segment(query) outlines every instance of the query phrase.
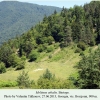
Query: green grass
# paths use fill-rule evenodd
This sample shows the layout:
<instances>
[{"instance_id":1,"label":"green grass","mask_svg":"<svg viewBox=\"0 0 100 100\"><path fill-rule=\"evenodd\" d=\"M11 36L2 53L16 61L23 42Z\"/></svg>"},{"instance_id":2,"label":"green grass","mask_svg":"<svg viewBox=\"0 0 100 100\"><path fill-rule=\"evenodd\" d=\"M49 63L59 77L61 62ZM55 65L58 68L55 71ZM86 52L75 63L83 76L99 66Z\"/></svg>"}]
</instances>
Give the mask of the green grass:
<instances>
[{"instance_id":1,"label":"green grass","mask_svg":"<svg viewBox=\"0 0 100 100\"><path fill-rule=\"evenodd\" d=\"M30 62L26 61L25 65L25 69L22 69L25 70L26 73L27 71L31 80L37 81L38 78L43 74L46 69L49 69L52 74L56 74L55 75L57 78L66 79L72 74L77 73L77 69L74 68L74 67L79 61L81 57L80 57L78 53L74 53L74 49L71 48L73 47L67 47L63 49L57 48L52 52L46 53L45 52L41 53L40 53L39 57L36 62ZM8 81L16 81L17 78L22 71L23 70L15 71L14 69L10 68L9 68L7 72L2 74L0 74L0 80L6 81L10 80ZM49 55L52 55L52 58L49 58Z\"/></svg>"},{"instance_id":2,"label":"green grass","mask_svg":"<svg viewBox=\"0 0 100 100\"><path fill-rule=\"evenodd\" d=\"M74 66L80 61L81 57L79 53L74 53L74 52L76 48L73 48L72 50L72 46L68 47L67 47L63 49L57 48L52 52L46 53L44 52L40 53L40 54L36 62L28 62L28 59L25 64L25 69L22 69L25 70L26 73L27 71L30 78L30 80L34 80L36 82L41 75L43 74L46 69L49 69L52 74L55 74L56 78L60 78L60 79L64 80L70 77L70 76L75 77L79 76L78 75L78 71ZM19 88L15 85L10 85L15 82L17 78L22 71L22 70L16 71L12 68L8 68L6 73L0 74L0 80L3 80L1 81L0 82L0 86L3 88L9 89L9 88L11 89L16 88L14 89ZM88 48L84 51L85 56L86 55L89 55L90 51L90 47ZM91 47L91 51L94 52L97 47L96 45L95 47ZM49 55L52 55L51 59L50 57L49 59ZM8 86L8 87L6 86L7 84Z\"/></svg>"},{"instance_id":3,"label":"green grass","mask_svg":"<svg viewBox=\"0 0 100 100\"><path fill-rule=\"evenodd\" d=\"M55 74L56 77L64 79L68 78L70 74L71 74L77 71L77 69L73 68L74 64L75 66L78 61L79 63L80 57L78 53L74 53L74 51L75 50L71 49L71 47L68 47L64 49L58 49L60 48L55 49L55 51L48 53L40 53L40 55L36 62L30 62L26 61L25 65L25 69L22 69L26 71L27 71L31 80L35 80L36 81L44 72L47 68L54 74ZM15 70L10 68L6 73L2 74L0 74L0 80L8 80L15 81L17 78L20 72L22 72L22 70L18 71L13 71ZM52 55L52 58L49 58L49 55ZM42 70L34 71L37 69L41 69Z\"/></svg>"}]
</instances>

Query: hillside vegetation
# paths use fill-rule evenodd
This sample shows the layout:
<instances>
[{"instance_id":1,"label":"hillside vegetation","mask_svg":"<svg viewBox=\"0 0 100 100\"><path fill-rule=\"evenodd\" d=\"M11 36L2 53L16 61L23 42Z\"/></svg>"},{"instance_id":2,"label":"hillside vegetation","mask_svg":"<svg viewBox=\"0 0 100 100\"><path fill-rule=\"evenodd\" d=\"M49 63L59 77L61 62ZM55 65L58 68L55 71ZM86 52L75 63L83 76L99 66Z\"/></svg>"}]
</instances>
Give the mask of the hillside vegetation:
<instances>
[{"instance_id":1,"label":"hillside vegetation","mask_svg":"<svg viewBox=\"0 0 100 100\"><path fill-rule=\"evenodd\" d=\"M93 1L88 4L86 4L82 7L83 6L73 6L75 7L69 9L65 8L63 8L60 14L55 11L53 12L55 13L50 16L46 16L44 17L42 22L38 23L34 28L32 28L27 32L22 35L3 44L0 49L0 70L1 76L0 74L0 79L4 81L7 80L13 81L15 87L15 80L17 80L16 86L19 86L19 88L61 88L59 89L68 88L93 88L97 89L100 88L100 76L99 78L100 72L100 44L99 46L100 38L100 9L100 2L98 1ZM18 75L20 71L20 75L18 77Z\"/></svg>"},{"instance_id":2,"label":"hillside vegetation","mask_svg":"<svg viewBox=\"0 0 100 100\"><path fill-rule=\"evenodd\" d=\"M54 11L55 9L58 12L62 11L61 10L61 8L49 6L42 6L35 4L28 3L24 3L16 1L4 1L0 2L0 44L1 44L9 39L14 38L14 37L19 36L25 32L31 28L29 27L32 27L36 25L37 23L41 22L44 16L44 15L48 15L47 16L52 14Z\"/></svg>"}]
</instances>

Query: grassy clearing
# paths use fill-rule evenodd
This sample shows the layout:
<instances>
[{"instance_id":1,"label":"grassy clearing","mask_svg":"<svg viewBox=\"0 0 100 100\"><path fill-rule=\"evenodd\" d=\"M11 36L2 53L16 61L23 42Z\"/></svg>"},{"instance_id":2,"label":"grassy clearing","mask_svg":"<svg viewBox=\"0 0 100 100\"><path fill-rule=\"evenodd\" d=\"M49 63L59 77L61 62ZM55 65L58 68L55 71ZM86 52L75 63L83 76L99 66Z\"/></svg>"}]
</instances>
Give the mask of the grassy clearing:
<instances>
[{"instance_id":1,"label":"grassy clearing","mask_svg":"<svg viewBox=\"0 0 100 100\"><path fill-rule=\"evenodd\" d=\"M28 62L28 59L25 63L25 69L21 70L19 70L15 71L14 68L8 68L6 73L0 74L0 80L3 80L1 81L0 82L1 87L8 89L7 88L13 89L14 88L18 88L15 84L14 82L16 82L18 75L19 77L19 73L20 73L24 70L26 73L27 71L30 78L30 80L34 80L36 82L41 75L43 74L46 69L49 69L52 74L55 74L56 77L61 79L64 80L68 78L70 77L68 76L72 76L77 77L78 73L77 74L77 69L73 67L80 61L81 57L79 53L75 53L76 47L74 46L69 46L71 47L67 47L63 49L61 49L58 47L57 47L51 52L46 52L48 53L44 52L40 53L39 57L38 58L35 62ZM90 52L94 52L96 48L97 50L97 46L93 46L95 47L88 47L83 53L88 56ZM8 84L8 88L7 86Z\"/></svg>"},{"instance_id":2,"label":"grassy clearing","mask_svg":"<svg viewBox=\"0 0 100 100\"><path fill-rule=\"evenodd\" d=\"M24 70L27 72L28 72L30 79L33 80L37 81L37 80L44 72L47 68L58 78L65 79L67 78L72 74L77 72L78 71L74 68L72 67L75 66L77 63L78 61L79 63L80 57L78 53L74 53L74 49L71 48L73 47L68 47L64 49L58 49L60 48L55 49L55 51L47 53L40 53L40 55L36 62L30 62L26 61L25 68ZM18 71L14 71L14 69L8 69L8 71L6 73L2 74L0 74L0 80L9 81L7 80L15 81L17 78L20 72L22 72L22 70ZM49 59L49 55L52 55L51 59L50 57Z\"/></svg>"},{"instance_id":3,"label":"grassy clearing","mask_svg":"<svg viewBox=\"0 0 100 100\"><path fill-rule=\"evenodd\" d=\"M71 45L70 47L65 48L63 49L57 48L52 52L46 53L44 52L40 53L39 57L36 62L30 62L26 61L25 65L25 69L22 69L25 70L26 73L27 71L31 80L37 81L38 78L43 74L46 69L49 69L52 74L55 74L56 77L61 79L64 80L68 78L70 77L68 76L72 76L76 77L78 76L77 69L74 68L75 65L80 61L81 57L79 53L74 53L74 52L76 48L72 49ZM17 78L22 71L22 70L18 71L14 71L14 69L13 68L9 68L6 73L2 74L0 74L0 80L4 80L3 81L5 84L5 88L3 85L3 88L9 89L9 87L6 87L6 82L9 86L10 83L8 82L15 82ZM96 45L95 47L91 48L91 47L88 48L83 52L85 55L89 55L90 51L90 48L93 53L97 47ZM17 86L13 87L12 88L12 85L10 89L17 88L18 88ZM49 59L49 55L52 55L51 59L50 57ZM1 85L2 83L2 82L0 83Z\"/></svg>"}]
</instances>

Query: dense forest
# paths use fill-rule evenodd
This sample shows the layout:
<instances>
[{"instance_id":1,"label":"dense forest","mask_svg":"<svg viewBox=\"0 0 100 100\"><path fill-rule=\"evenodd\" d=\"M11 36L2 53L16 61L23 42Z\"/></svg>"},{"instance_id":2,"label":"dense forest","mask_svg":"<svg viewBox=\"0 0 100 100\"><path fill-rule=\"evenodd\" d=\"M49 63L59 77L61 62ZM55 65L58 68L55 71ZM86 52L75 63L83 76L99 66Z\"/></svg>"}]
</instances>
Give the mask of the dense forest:
<instances>
[{"instance_id":1,"label":"dense forest","mask_svg":"<svg viewBox=\"0 0 100 100\"><path fill-rule=\"evenodd\" d=\"M39 23L34 27L33 27L28 31L20 36L6 42L1 46L0 51L0 72L1 74L6 73L7 69L10 67L14 68L16 72L16 70L20 70L25 69L25 61L32 62L37 62L38 57L39 57L42 52L49 53L47 52L52 52L54 48L53 45L59 44L59 48L62 50L71 46L73 46L73 48L71 49L75 49L74 53L78 53L81 58L77 65L73 66L78 69L78 73L77 77L70 76L68 79L62 81L61 79L57 79L55 74L54 76L48 69L47 69L42 76L38 79L37 83L33 82L35 81L30 82L28 79L28 73L27 73L23 71L20 75L17 80L18 85L22 88L28 87L35 88L82 88L89 89L93 88L97 89L100 88L100 44L99 46L100 38L100 2L98 1L93 1L88 4L86 4L83 6L79 6L75 5L73 8L69 8L69 9L63 7L61 11L61 13L57 13L56 9L53 14L50 16L44 16L43 21ZM88 54L85 54L85 50L90 47L93 48L91 47L96 46L98 47L94 49L96 50L89 49L89 50ZM52 55L49 55L49 58L52 58ZM21 81L22 79L23 77L23 82ZM28 84L23 84L26 82Z\"/></svg>"},{"instance_id":2,"label":"dense forest","mask_svg":"<svg viewBox=\"0 0 100 100\"><path fill-rule=\"evenodd\" d=\"M30 29L30 27L35 26L40 20L41 22L44 16L44 15L48 15L47 16L52 14L54 11L55 9L58 12L62 11L61 10L61 8L49 6L42 6L35 4L28 3L24 3L16 1L4 1L0 2L0 44L1 44L9 39L13 38L17 36L19 36Z\"/></svg>"}]
</instances>

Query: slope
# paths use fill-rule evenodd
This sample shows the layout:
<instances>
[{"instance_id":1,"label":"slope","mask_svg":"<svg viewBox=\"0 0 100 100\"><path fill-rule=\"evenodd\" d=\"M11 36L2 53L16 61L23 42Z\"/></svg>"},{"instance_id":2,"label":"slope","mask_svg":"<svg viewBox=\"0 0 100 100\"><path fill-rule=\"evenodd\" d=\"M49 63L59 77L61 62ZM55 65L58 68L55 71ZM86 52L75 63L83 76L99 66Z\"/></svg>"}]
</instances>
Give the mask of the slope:
<instances>
[{"instance_id":1,"label":"slope","mask_svg":"<svg viewBox=\"0 0 100 100\"><path fill-rule=\"evenodd\" d=\"M0 49L0 68L1 66L0 74L1 72L0 77L2 81L5 76L5 80L8 80L9 78L10 77L11 80L15 80L19 72L23 71L21 70L29 71L29 75L31 79L37 80L41 74L43 74L44 70L48 68L56 77L61 79L62 83L64 79L68 78L71 74L75 75L77 71L74 67L80 60L80 59L85 57L84 55L88 56L87 57L91 54L93 48L93 53L97 47L97 46L100 41L100 36L99 32L100 32L99 28L100 24L100 14L98 8L100 8L100 2L95 2L93 1L88 4L86 4L82 7L83 6L74 6L74 8L67 9L65 8L62 9L61 13L56 13L56 12L50 16L46 16L44 17L42 22L39 23L24 34L3 44ZM87 61L87 65L88 65L92 62ZM13 73L13 78L9 76L11 75L12 76ZM97 59L93 59L98 62ZM43 79L43 81L47 81L45 80ZM98 56L98 55L99 54L95 55Z\"/></svg>"},{"instance_id":2,"label":"slope","mask_svg":"<svg viewBox=\"0 0 100 100\"><path fill-rule=\"evenodd\" d=\"M42 6L34 4L28 3L24 3L16 1L2 1L4 2L0 2L0 44L1 44L9 39L10 39L16 36L20 35L26 31L30 29L28 28L30 28L35 25L40 21L42 21L42 20L44 16L44 15L48 15L47 16L52 14L54 11L55 9L58 13L59 11L60 13L61 9L57 7L47 6Z\"/></svg>"},{"instance_id":3,"label":"slope","mask_svg":"<svg viewBox=\"0 0 100 100\"><path fill-rule=\"evenodd\" d=\"M55 49L53 52L47 53L43 52L45 53L40 53L40 57L37 60L36 62L28 62L27 59L25 63L25 67L24 71L27 72L28 72L30 79L33 80L37 81L38 78L43 74L46 69L49 69L52 73L56 75L57 78L66 79L71 75L76 73L77 71L78 70L73 67L79 62L79 61L81 57L80 58L79 53L74 53L74 50L70 49L73 47L71 46L62 50L59 50L59 48ZM17 78L20 72L22 72L22 70L16 71L14 71L16 70L12 68L8 68L8 71L5 73L0 75L0 80L6 81L10 80L8 81L15 81ZM49 58L49 54L50 56L52 53L52 58ZM46 57L47 58L46 60L42 60ZM42 57L43 55L43 58L40 58ZM56 51L56 55L55 53Z\"/></svg>"}]
</instances>

